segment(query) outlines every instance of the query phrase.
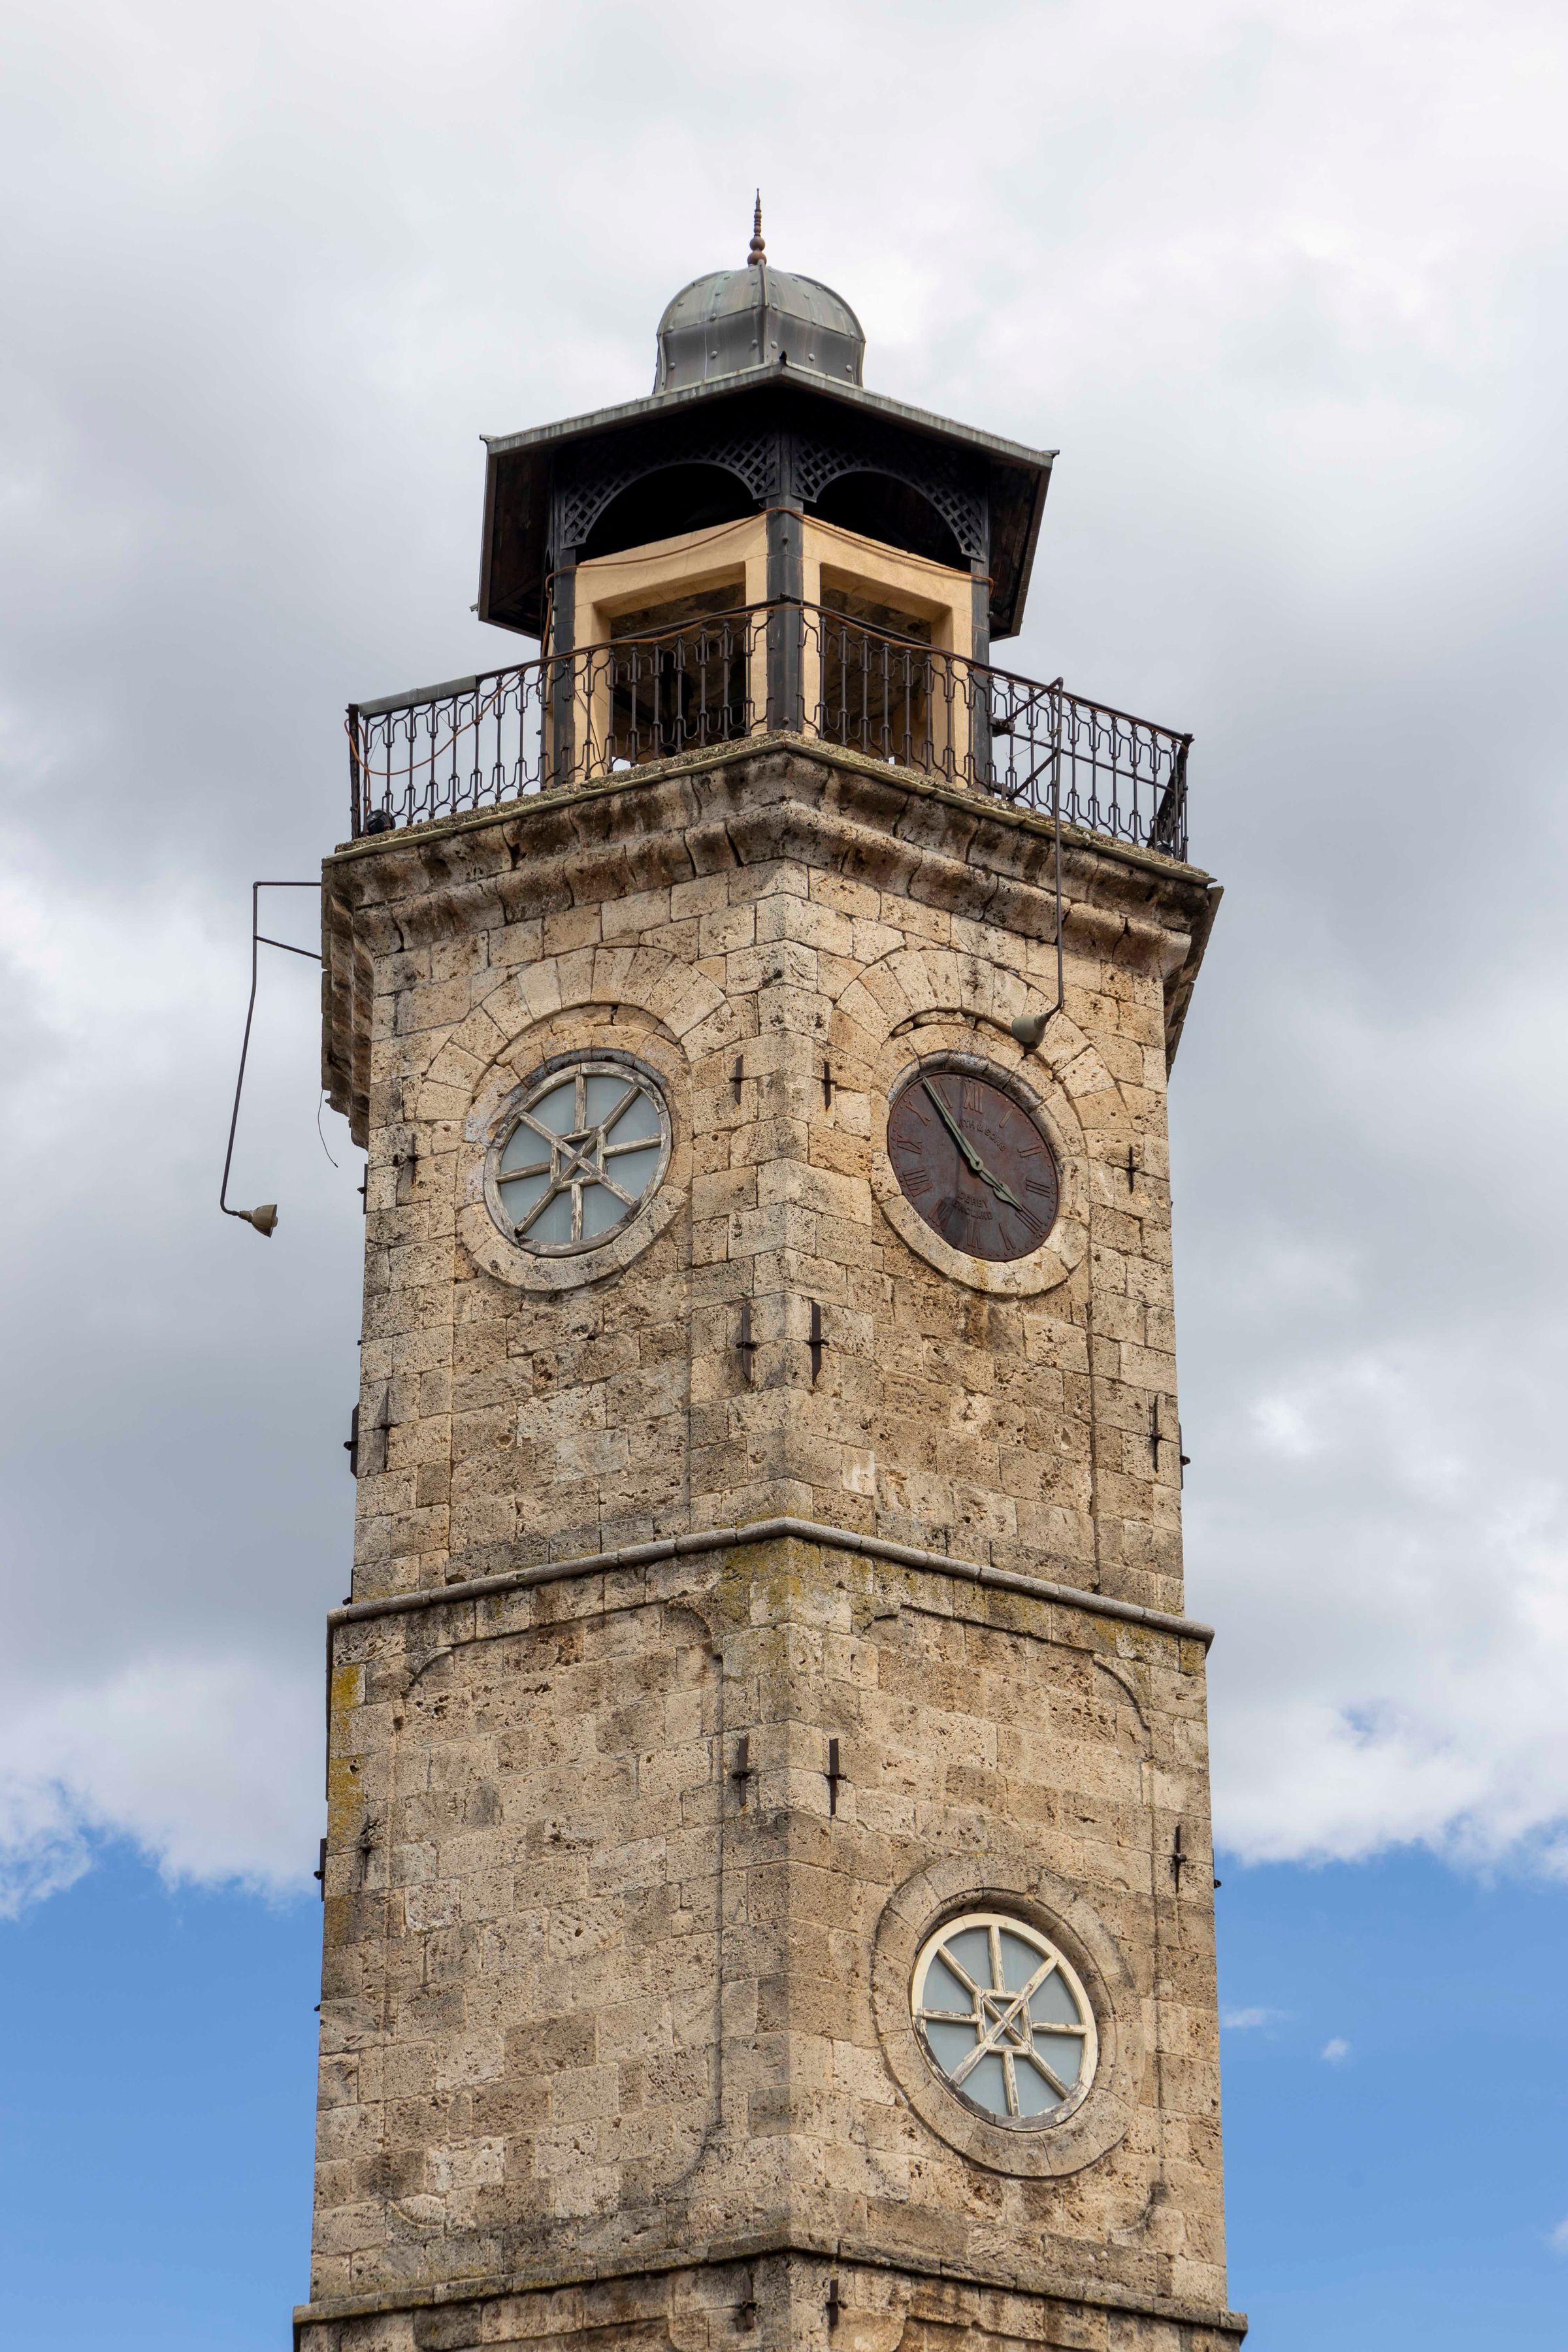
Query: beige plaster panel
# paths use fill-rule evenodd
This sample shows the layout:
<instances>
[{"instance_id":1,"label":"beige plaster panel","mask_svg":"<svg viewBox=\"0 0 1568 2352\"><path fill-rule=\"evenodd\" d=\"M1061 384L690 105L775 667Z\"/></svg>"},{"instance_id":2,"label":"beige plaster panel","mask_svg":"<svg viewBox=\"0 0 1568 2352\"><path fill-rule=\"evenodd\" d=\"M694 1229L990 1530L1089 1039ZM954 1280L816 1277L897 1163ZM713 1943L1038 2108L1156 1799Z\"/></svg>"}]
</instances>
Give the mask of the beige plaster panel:
<instances>
[{"instance_id":1,"label":"beige plaster panel","mask_svg":"<svg viewBox=\"0 0 1568 2352\"><path fill-rule=\"evenodd\" d=\"M759 515L579 563L575 574L578 645L604 643L618 615L733 581L739 603L756 606L767 602L766 520ZM867 591L879 591L932 623L932 646L967 656L973 646L971 575L806 517L801 531L805 602L820 604L823 570Z\"/></svg>"},{"instance_id":2,"label":"beige plaster panel","mask_svg":"<svg viewBox=\"0 0 1568 2352\"><path fill-rule=\"evenodd\" d=\"M760 604L766 601L766 523L760 514L706 530L685 533L631 551L582 562L575 570L576 641L580 646L607 641L614 620L623 614L734 582L739 604Z\"/></svg>"}]
</instances>

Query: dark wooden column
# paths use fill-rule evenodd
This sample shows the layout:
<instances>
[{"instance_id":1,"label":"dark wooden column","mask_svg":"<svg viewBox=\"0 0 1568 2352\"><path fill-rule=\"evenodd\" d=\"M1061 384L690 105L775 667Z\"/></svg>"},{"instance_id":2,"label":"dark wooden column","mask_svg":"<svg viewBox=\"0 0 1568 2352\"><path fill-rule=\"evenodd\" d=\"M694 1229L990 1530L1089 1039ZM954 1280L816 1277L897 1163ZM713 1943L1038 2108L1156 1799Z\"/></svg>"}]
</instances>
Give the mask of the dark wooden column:
<instances>
[{"instance_id":1,"label":"dark wooden column","mask_svg":"<svg viewBox=\"0 0 1568 2352\"><path fill-rule=\"evenodd\" d=\"M989 558L976 557L971 559L972 590L972 657L976 668L969 673L969 756L973 763L973 782L988 783L992 778L991 701L984 668L991 661Z\"/></svg>"},{"instance_id":2,"label":"dark wooden column","mask_svg":"<svg viewBox=\"0 0 1568 2352\"><path fill-rule=\"evenodd\" d=\"M787 431L780 436L775 491L766 515L766 592L770 608L767 622L767 694L766 724L769 730L803 731L805 725L803 682L804 610L804 511L794 482L793 437Z\"/></svg>"},{"instance_id":3,"label":"dark wooden column","mask_svg":"<svg viewBox=\"0 0 1568 2352\"><path fill-rule=\"evenodd\" d=\"M575 776L575 730L574 664L570 657L575 647L575 576L579 550L574 546L562 551L553 570L549 607L549 635L544 650L549 661L545 675L545 714L547 755L543 764L546 782L559 787L579 780Z\"/></svg>"}]
</instances>

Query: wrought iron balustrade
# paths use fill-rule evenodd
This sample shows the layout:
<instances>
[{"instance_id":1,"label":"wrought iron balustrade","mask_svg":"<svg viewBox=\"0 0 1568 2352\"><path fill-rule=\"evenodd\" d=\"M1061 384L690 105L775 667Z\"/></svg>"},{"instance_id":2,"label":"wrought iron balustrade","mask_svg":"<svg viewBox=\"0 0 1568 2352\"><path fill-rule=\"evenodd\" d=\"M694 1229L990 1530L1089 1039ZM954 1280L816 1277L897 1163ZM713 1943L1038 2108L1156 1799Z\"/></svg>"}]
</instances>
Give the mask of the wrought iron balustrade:
<instances>
[{"instance_id":1,"label":"wrought iron balustrade","mask_svg":"<svg viewBox=\"0 0 1568 2352\"><path fill-rule=\"evenodd\" d=\"M689 623L662 632L603 643L349 709L353 833L358 837L535 793L569 792L657 761L782 730L1059 817L1088 830L1185 857L1187 736L1067 692L1059 680L1043 684L870 627L826 608L778 601Z\"/></svg>"}]
</instances>

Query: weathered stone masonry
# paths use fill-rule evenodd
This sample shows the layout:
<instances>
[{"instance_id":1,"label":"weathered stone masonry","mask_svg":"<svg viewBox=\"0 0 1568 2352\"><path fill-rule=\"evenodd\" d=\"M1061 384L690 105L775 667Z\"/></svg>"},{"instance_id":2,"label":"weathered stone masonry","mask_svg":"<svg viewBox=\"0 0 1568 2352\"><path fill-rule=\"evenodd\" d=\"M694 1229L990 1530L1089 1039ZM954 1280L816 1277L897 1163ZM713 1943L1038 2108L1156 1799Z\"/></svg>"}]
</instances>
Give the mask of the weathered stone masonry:
<instances>
[{"instance_id":1,"label":"weathered stone masonry","mask_svg":"<svg viewBox=\"0 0 1568 2352\"><path fill-rule=\"evenodd\" d=\"M400 2352L416 2345L931 2345L1219 2346L1241 2329L1225 2308L1201 1629L1182 1613L1165 1074L1217 893L1196 870L1084 835L1066 838L1066 1003L1031 1055L1006 1025L1055 1002L1053 853L1048 824L864 760L794 741L740 747L567 794L354 844L326 866L327 1084L370 1151L359 1523L353 1602L333 1626L321 2124L310 2352ZM1094 2097L1030 2148L934 2105L909 2037L907 1976L924 1922L969 1895L1040 1907L1093 1993L1104 2054ZM497 1106L551 1055L609 1043L658 1071L675 1122L668 1181L608 1276L524 1257L489 1220L479 1179ZM914 1227L881 1150L888 1087L921 1055L975 1051L1032 1088L1062 1168L1062 1212L1043 1262L955 1274ZM784 1516L817 1532L747 1535Z\"/></svg>"}]
</instances>

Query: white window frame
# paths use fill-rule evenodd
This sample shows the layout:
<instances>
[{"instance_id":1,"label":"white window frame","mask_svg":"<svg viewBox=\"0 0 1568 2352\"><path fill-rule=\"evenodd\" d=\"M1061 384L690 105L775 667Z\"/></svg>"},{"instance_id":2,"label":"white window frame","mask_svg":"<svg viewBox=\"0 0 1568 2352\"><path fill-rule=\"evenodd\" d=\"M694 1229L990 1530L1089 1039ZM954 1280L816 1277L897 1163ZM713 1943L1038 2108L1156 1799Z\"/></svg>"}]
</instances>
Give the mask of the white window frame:
<instances>
[{"instance_id":1,"label":"white window frame","mask_svg":"<svg viewBox=\"0 0 1568 2352\"><path fill-rule=\"evenodd\" d=\"M1100 2054L1093 2007L1078 1975L1061 1949L1031 1921L1012 1912L966 1912L945 1921L922 1943L910 1984L910 2009L919 2042L928 2063L952 2095L995 2126L1016 2130L1049 2129L1080 2107L1092 2084ZM1079 2014L1078 2025L1040 2022L1030 2017L1024 2004L1053 1971L1060 1976ZM976 2027L976 2046L954 2070L937 2057L925 2031L928 2021L957 2021L961 2013ZM950 1972L975 1996L968 2013L927 2009L923 1997L932 1961L940 1955ZM999 1936L1005 1930L1037 1953L1040 1964L1022 1990L1013 1995L1003 1989ZM966 2092L963 2085L984 2055L1000 2056L1009 2112L1002 2116ZM1077 2082L1067 2085L1034 2044L1036 2033L1079 2035L1083 2048ZM953 1937L975 1928L987 1932L992 1985L980 1987L948 1948ZM1031 2065L1058 2095L1058 2104L1046 2113L1026 2116L1019 2111L1016 2073L1019 2063Z\"/></svg>"}]
</instances>

